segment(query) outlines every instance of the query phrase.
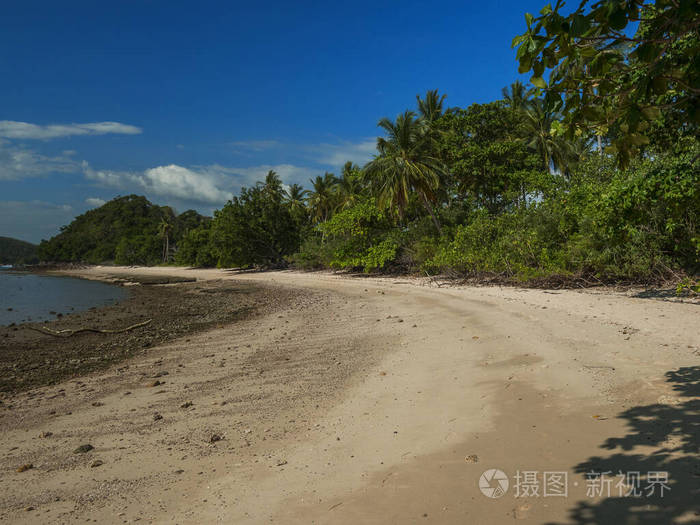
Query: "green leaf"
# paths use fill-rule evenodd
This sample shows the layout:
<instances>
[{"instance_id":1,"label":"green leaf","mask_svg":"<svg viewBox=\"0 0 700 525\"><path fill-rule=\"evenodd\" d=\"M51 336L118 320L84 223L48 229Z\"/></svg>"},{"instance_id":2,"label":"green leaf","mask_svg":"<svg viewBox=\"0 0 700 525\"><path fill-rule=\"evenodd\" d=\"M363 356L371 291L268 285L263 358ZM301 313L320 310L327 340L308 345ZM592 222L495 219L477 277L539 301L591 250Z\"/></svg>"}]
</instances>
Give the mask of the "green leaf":
<instances>
[{"instance_id":1,"label":"green leaf","mask_svg":"<svg viewBox=\"0 0 700 525\"><path fill-rule=\"evenodd\" d=\"M541 77L544 71L544 65L542 61L538 61L533 64L533 72L535 76L540 77Z\"/></svg>"},{"instance_id":2,"label":"green leaf","mask_svg":"<svg viewBox=\"0 0 700 525\"><path fill-rule=\"evenodd\" d=\"M534 21L534 16L529 13L525 13L525 17L528 28L530 28L533 21Z\"/></svg>"},{"instance_id":3,"label":"green leaf","mask_svg":"<svg viewBox=\"0 0 700 525\"><path fill-rule=\"evenodd\" d=\"M573 18L571 25L570 35L574 37L579 37L583 35L588 29L590 25L588 18L581 14L576 14Z\"/></svg>"},{"instance_id":4,"label":"green leaf","mask_svg":"<svg viewBox=\"0 0 700 525\"><path fill-rule=\"evenodd\" d=\"M610 27L615 30L621 30L625 28L627 24L627 17L625 11L621 9L617 9L610 15L609 20Z\"/></svg>"},{"instance_id":5,"label":"green leaf","mask_svg":"<svg viewBox=\"0 0 700 525\"><path fill-rule=\"evenodd\" d=\"M535 86L541 89L546 89L547 85L546 81L540 76L532 76L530 80L531 83Z\"/></svg>"}]
</instances>

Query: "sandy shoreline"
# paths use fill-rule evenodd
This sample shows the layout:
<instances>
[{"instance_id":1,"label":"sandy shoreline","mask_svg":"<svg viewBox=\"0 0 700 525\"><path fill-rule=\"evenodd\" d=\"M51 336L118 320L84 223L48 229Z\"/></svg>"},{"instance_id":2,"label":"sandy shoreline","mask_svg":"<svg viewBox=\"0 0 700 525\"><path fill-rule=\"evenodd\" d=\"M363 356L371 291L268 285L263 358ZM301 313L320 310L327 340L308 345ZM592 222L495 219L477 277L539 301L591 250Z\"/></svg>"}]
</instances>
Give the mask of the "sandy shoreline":
<instances>
[{"instance_id":1,"label":"sandy shoreline","mask_svg":"<svg viewBox=\"0 0 700 525\"><path fill-rule=\"evenodd\" d=\"M100 373L17 395L12 412L0 405L1 450L0 519L16 522L98 522L255 523L274 521L285 523L502 523L520 519L536 523L676 523L697 521L699 515L698 398L700 333L700 306L608 292L522 290L514 288L439 288L414 285L403 279L345 279L329 275L282 272L234 275L221 270L117 269L126 274L196 276L200 283L231 279L277 287L295 299L279 301L276 311L172 340ZM667 471L669 491L662 497L588 497L585 471ZM567 472L568 497L545 497L541 480L538 493L516 498L516 472ZM477 487L482 472L495 467L509 476L510 488L501 499L486 498ZM116 269L96 268L79 271L85 277L102 278ZM86 454L72 454L83 443L95 447ZM21 473L14 470L30 462L34 467Z\"/></svg>"}]
</instances>

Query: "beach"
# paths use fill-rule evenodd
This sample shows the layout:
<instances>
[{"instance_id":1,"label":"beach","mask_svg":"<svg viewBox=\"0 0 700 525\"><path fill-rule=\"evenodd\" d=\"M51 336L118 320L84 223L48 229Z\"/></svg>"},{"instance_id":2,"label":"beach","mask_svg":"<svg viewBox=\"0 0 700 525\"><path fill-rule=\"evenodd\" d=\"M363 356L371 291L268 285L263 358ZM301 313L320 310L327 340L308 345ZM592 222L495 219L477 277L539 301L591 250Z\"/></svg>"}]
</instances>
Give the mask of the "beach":
<instances>
[{"instance_id":1,"label":"beach","mask_svg":"<svg viewBox=\"0 0 700 525\"><path fill-rule=\"evenodd\" d=\"M429 279L362 277L285 271L250 273L178 268L91 268L70 270L71 275L100 280L176 278L196 281L135 286L127 302L59 320L64 330L88 325L114 329L151 319L151 324L119 334L78 334L65 340L18 328L7 333L9 357L2 361L5 392L0 393L1 455L0 520L16 523L130 522L167 523L502 523L522 520L537 523L680 523L699 519L698 409L700 372L700 305L667 293L609 289L555 290L440 285ZM588 472L635 472L666 472L667 493L630 497L618 494L589 493ZM493 468L508 475L506 494L491 498L478 487L483 474ZM545 473L566 473L566 495L545 494ZM7 380L7 367L29 348L41 347L40 358L27 357ZM523 486L522 472L538 473ZM52 373L69 360L72 368Z\"/></svg>"}]
</instances>

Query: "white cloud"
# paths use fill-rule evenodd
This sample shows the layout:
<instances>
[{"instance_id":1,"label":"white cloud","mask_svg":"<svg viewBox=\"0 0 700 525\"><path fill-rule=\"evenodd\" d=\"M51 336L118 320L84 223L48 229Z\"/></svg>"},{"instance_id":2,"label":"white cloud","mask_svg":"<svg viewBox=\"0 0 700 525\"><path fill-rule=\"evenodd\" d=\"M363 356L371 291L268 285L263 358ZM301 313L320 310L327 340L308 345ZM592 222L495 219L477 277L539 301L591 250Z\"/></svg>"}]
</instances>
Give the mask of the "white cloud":
<instances>
[{"instance_id":1,"label":"white cloud","mask_svg":"<svg viewBox=\"0 0 700 525\"><path fill-rule=\"evenodd\" d=\"M76 213L70 205L50 203L38 200L31 201L0 201L0 235L18 238L32 242L37 242L44 238L49 238L59 233L59 226L70 223Z\"/></svg>"},{"instance_id":2,"label":"white cloud","mask_svg":"<svg viewBox=\"0 0 700 525\"><path fill-rule=\"evenodd\" d=\"M280 146L279 142L275 140L251 140L249 141L235 141L230 143L233 148L238 151L245 150L256 152L267 150Z\"/></svg>"},{"instance_id":3,"label":"white cloud","mask_svg":"<svg viewBox=\"0 0 700 525\"><path fill-rule=\"evenodd\" d=\"M357 142L344 141L335 144L325 143L310 146L308 150L314 154L318 163L334 166L342 166L345 162L350 161L362 166L370 160L376 153L376 138L370 138Z\"/></svg>"},{"instance_id":4,"label":"white cloud","mask_svg":"<svg viewBox=\"0 0 700 525\"><path fill-rule=\"evenodd\" d=\"M35 151L21 147L11 145L9 142L0 140L0 180L17 180L44 175L57 172L66 173L78 172L81 166L74 160L64 153L63 155L51 157L39 154Z\"/></svg>"},{"instance_id":5,"label":"white cloud","mask_svg":"<svg viewBox=\"0 0 700 525\"><path fill-rule=\"evenodd\" d=\"M94 208L100 207L106 203L106 201L100 198L94 197L90 197L85 199L85 203L91 207Z\"/></svg>"},{"instance_id":6,"label":"white cloud","mask_svg":"<svg viewBox=\"0 0 700 525\"><path fill-rule=\"evenodd\" d=\"M24 122L4 120L0 122L0 137L15 139L50 139L62 137L85 135L124 134L132 135L142 133L141 128L131 125L115 122L104 122L40 125Z\"/></svg>"},{"instance_id":7,"label":"white cloud","mask_svg":"<svg viewBox=\"0 0 700 525\"><path fill-rule=\"evenodd\" d=\"M213 169L200 168L195 170L172 164L167 166L160 166L140 172L112 171L108 170L94 170L85 161L82 168L86 178L97 182L101 185L121 189L134 189L158 196L178 199L187 201L217 204L221 204L232 198L232 193L226 189L227 184L222 174Z\"/></svg>"}]
</instances>

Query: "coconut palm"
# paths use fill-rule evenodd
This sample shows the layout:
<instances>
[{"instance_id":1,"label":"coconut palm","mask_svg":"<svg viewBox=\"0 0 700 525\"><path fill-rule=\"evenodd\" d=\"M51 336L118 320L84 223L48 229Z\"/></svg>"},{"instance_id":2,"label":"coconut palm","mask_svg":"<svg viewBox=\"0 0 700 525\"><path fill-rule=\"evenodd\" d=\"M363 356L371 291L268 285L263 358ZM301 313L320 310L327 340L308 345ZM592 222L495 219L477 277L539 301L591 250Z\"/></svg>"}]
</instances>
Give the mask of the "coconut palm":
<instances>
[{"instance_id":1,"label":"coconut palm","mask_svg":"<svg viewBox=\"0 0 700 525\"><path fill-rule=\"evenodd\" d=\"M337 183L337 190L338 206L341 208L348 208L357 203L362 193L363 189L362 181L360 180L361 174L360 168L352 162L348 160L343 167L342 174Z\"/></svg>"},{"instance_id":2,"label":"coconut palm","mask_svg":"<svg viewBox=\"0 0 700 525\"><path fill-rule=\"evenodd\" d=\"M425 97L423 100L419 95L416 95L418 110L422 121L428 124L434 123L443 113L443 106L446 95L439 95L438 90L428 90Z\"/></svg>"},{"instance_id":3,"label":"coconut palm","mask_svg":"<svg viewBox=\"0 0 700 525\"><path fill-rule=\"evenodd\" d=\"M318 176L314 179L309 179L312 185L312 189L309 193L308 202L311 212L312 217L319 222L324 222L328 220L336 207L336 195L337 179L334 174L326 172L323 176Z\"/></svg>"},{"instance_id":4,"label":"coconut palm","mask_svg":"<svg viewBox=\"0 0 700 525\"><path fill-rule=\"evenodd\" d=\"M287 201L292 209L297 209L304 208L306 203L307 196L309 192L300 185L295 183L288 187L288 188L285 192Z\"/></svg>"},{"instance_id":5,"label":"coconut palm","mask_svg":"<svg viewBox=\"0 0 700 525\"><path fill-rule=\"evenodd\" d=\"M533 99L524 106L523 113L523 136L529 147L539 152L545 165L550 173L560 172L566 174L576 159L575 153L570 143L561 135L552 132L558 121L557 115L547 110L544 99Z\"/></svg>"},{"instance_id":6,"label":"coconut palm","mask_svg":"<svg viewBox=\"0 0 700 525\"><path fill-rule=\"evenodd\" d=\"M159 236L163 239L163 256L162 258L163 262L167 262L169 254L169 236L172 231L173 227L170 221L167 217L163 217L160 222L158 228L158 232Z\"/></svg>"},{"instance_id":7,"label":"coconut palm","mask_svg":"<svg viewBox=\"0 0 700 525\"><path fill-rule=\"evenodd\" d=\"M527 106L532 91L526 89L525 85L517 79L516 81L509 86L502 89L502 95L506 105L514 113L522 112Z\"/></svg>"},{"instance_id":8,"label":"coconut palm","mask_svg":"<svg viewBox=\"0 0 700 525\"><path fill-rule=\"evenodd\" d=\"M274 170L269 170L264 182L264 190L269 194L275 198L275 200L280 200L284 197L284 192L281 179Z\"/></svg>"},{"instance_id":9,"label":"coconut palm","mask_svg":"<svg viewBox=\"0 0 700 525\"><path fill-rule=\"evenodd\" d=\"M435 192L438 188L440 176L444 174L442 163L431 152L431 134L426 134L423 126L413 111L407 111L398 116L395 123L385 117L377 124L386 132L386 138L377 138L378 155L364 167L364 177L377 196L379 205L384 207L395 206L400 216L403 215L413 193L417 193L423 205L430 215L438 231L441 232L441 227L431 204L435 199Z\"/></svg>"}]
</instances>

